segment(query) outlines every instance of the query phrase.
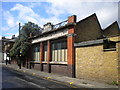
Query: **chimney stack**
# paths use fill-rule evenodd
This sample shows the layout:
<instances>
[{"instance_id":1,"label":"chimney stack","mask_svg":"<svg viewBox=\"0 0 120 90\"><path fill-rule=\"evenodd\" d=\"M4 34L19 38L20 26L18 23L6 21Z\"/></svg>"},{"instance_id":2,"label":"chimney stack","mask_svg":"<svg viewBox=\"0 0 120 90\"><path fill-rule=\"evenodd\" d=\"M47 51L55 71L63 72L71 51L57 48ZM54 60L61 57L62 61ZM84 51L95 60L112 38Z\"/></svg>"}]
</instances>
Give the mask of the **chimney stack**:
<instances>
[{"instance_id":1,"label":"chimney stack","mask_svg":"<svg viewBox=\"0 0 120 90\"><path fill-rule=\"evenodd\" d=\"M44 25L44 29L43 32L49 31L52 30L53 25L51 24L53 23L49 22L48 23Z\"/></svg>"}]
</instances>

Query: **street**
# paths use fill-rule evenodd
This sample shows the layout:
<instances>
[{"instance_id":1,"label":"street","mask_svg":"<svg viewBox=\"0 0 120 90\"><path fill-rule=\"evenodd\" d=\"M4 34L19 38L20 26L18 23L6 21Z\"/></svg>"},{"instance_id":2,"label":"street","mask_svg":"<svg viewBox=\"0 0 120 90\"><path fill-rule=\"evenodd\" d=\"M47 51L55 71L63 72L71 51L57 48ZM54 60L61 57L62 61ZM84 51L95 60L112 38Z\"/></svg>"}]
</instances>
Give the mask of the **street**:
<instances>
[{"instance_id":1,"label":"street","mask_svg":"<svg viewBox=\"0 0 120 90\"><path fill-rule=\"evenodd\" d=\"M63 84L58 83L51 81L36 77L31 75L27 75L21 72L16 71L5 67L2 67L2 89L11 88L34 88L32 89L37 88L41 89L40 90L44 89L42 90L52 90L50 89L54 90L53 89L57 90L54 88L59 88L57 89L61 88L64 89L62 88L67 88L72 89L71 87Z\"/></svg>"}]
</instances>

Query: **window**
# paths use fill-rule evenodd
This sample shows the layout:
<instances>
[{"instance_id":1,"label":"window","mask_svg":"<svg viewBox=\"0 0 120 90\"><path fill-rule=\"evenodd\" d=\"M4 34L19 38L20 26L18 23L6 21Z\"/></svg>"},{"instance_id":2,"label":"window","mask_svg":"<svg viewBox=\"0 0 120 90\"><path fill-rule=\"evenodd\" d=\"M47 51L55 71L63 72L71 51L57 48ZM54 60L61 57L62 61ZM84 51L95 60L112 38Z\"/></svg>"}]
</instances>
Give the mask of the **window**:
<instances>
[{"instance_id":1,"label":"window","mask_svg":"<svg viewBox=\"0 0 120 90\"><path fill-rule=\"evenodd\" d=\"M116 43L113 41L111 41L107 39L103 40L103 47L104 51L112 51L116 50Z\"/></svg>"},{"instance_id":2,"label":"window","mask_svg":"<svg viewBox=\"0 0 120 90\"><path fill-rule=\"evenodd\" d=\"M44 44L44 61L47 61L47 44Z\"/></svg>"},{"instance_id":3,"label":"window","mask_svg":"<svg viewBox=\"0 0 120 90\"><path fill-rule=\"evenodd\" d=\"M52 61L61 62L66 62L67 60L67 41L65 40L58 40L60 41L56 41L52 42L51 50L52 54Z\"/></svg>"},{"instance_id":4,"label":"window","mask_svg":"<svg viewBox=\"0 0 120 90\"><path fill-rule=\"evenodd\" d=\"M38 44L36 45L34 45L33 48L33 60L36 61L40 61L40 45Z\"/></svg>"},{"instance_id":5,"label":"window","mask_svg":"<svg viewBox=\"0 0 120 90\"><path fill-rule=\"evenodd\" d=\"M63 42L62 43L62 50L61 48L62 52L62 59L64 62L67 61L67 41Z\"/></svg>"}]
</instances>

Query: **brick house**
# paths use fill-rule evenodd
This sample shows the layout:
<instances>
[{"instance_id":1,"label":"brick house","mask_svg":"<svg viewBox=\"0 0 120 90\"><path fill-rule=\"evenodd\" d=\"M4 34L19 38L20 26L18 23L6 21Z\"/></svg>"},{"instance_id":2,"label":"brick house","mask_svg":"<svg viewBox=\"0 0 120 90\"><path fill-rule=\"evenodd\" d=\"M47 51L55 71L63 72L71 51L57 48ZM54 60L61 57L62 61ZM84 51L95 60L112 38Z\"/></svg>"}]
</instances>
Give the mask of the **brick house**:
<instances>
[{"instance_id":1,"label":"brick house","mask_svg":"<svg viewBox=\"0 0 120 90\"><path fill-rule=\"evenodd\" d=\"M10 50L13 46L13 45L15 42L15 35L13 35L11 39L4 37L3 36L1 40L2 44L2 55L3 53L2 58L2 62L6 62L4 61L8 60L10 64L11 59L10 55L9 57Z\"/></svg>"}]
</instances>

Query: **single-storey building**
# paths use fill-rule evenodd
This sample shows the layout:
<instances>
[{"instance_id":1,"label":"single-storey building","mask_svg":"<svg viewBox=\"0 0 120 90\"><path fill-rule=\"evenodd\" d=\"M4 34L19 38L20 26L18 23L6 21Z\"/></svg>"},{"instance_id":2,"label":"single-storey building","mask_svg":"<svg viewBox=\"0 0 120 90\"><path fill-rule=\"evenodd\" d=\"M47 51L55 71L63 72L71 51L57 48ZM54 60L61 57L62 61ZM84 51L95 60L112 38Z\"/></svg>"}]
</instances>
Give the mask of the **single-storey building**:
<instances>
[{"instance_id":1,"label":"single-storey building","mask_svg":"<svg viewBox=\"0 0 120 90\"><path fill-rule=\"evenodd\" d=\"M75 31L76 21L76 17L75 15L73 16L68 17L68 20L66 20L58 24L54 25L53 25L50 23L45 24L43 29L42 34L36 37L31 38L32 47L31 50L31 57L32 57L30 62L31 66L31 68L37 69L43 71L51 73L55 73L72 77L75 77L75 50L74 45Z\"/></svg>"},{"instance_id":2,"label":"single-storey building","mask_svg":"<svg viewBox=\"0 0 120 90\"><path fill-rule=\"evenodd\" d=\"M107 82L112 83L110 82L114 81L118 82L120 71L119 67L120 63L119 56L120 56L119 52L120 38L119 40L120 32L119 27L117 23L118 22L115 22L103 30L101 27L96 15L97 14L92 14L94 15L89 16L86 18L77 22L76 19L76 15L71 16L66 20L55 25L49 22L50 23L45 24L43 30L41 34L35 37L31 37L30 39L32 44L31 53L30 51L29 65L31 69L35 69L46 72L50 73L54 73L71 77L76 78L74 77L79 78L93 80Z\"/></svg>"}]
</instances>

